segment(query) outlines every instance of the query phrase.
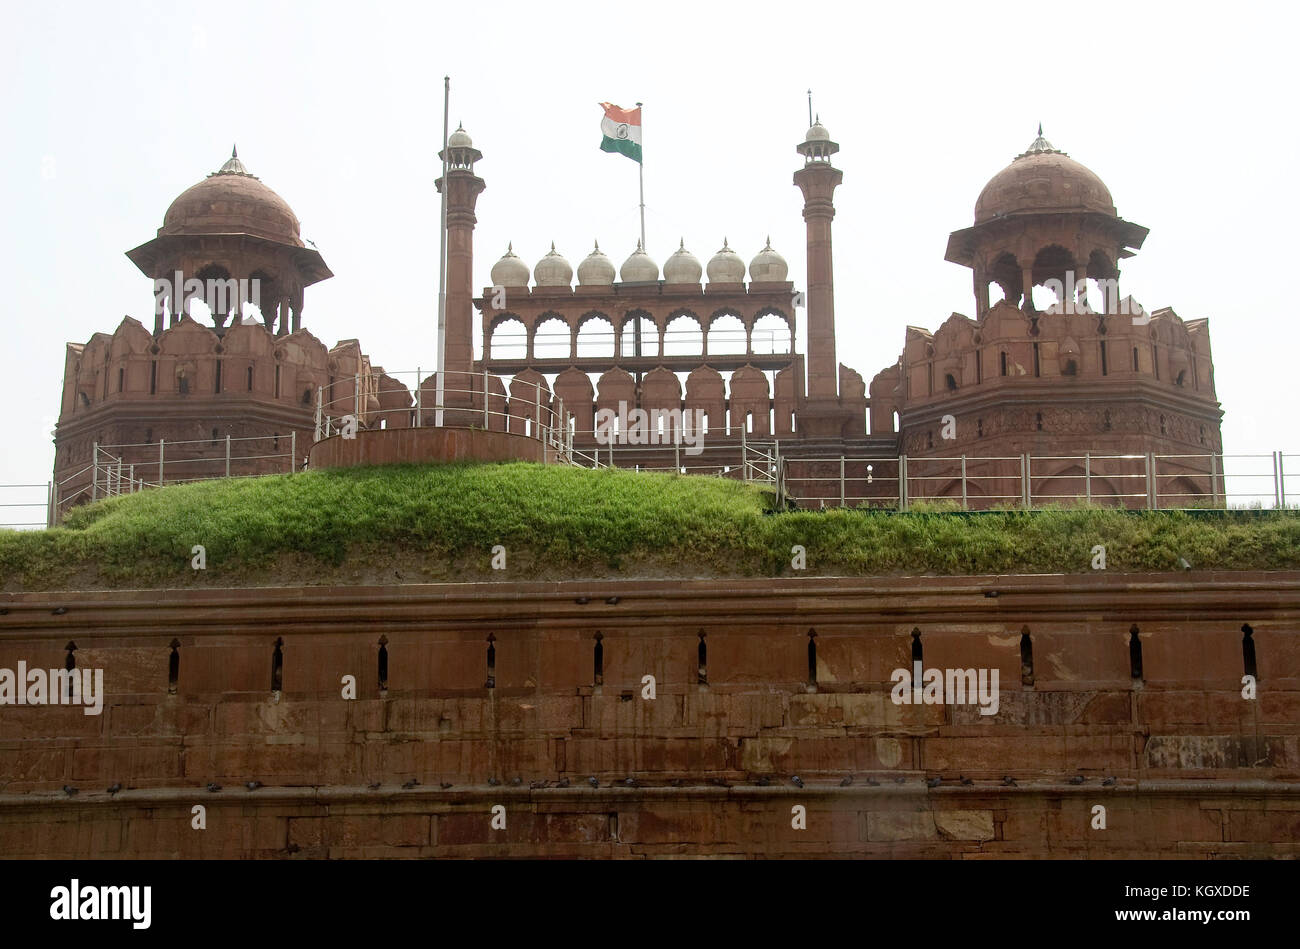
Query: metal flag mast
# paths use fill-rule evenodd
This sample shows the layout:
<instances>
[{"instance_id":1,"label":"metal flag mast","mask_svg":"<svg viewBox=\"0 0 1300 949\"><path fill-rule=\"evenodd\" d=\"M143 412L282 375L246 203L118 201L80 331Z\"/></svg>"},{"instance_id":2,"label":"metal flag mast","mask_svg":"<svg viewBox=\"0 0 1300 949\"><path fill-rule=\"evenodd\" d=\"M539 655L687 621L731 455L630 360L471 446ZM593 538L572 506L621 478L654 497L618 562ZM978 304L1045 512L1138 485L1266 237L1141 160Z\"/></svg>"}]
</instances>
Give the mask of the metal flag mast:
<instances>
[{"instance_id":1,"label":"metal flag mast","mask_svg":"<svg viewBox=\"0 0 1300 949\"><path fill-rule=\"evenodd\" d=\"M444 114L442 148L440 155L442 163L441 182L439 281L437 328L435 411L435 425L441 427L443 423L446 317L446 266L448 166L447 161L449 101L449 76L444 76ZM417 387L423 383L417 380Z\"/></svg>"},{"instance_id":2,"label":"metal flag mast","mask_svg":"<svg viewBox=\"0 0 1300 949\"><path fill-rule=\"evenodd\" d=\"M640 245L642 250L647 253L646 244L643 165L644 161L644 123L642 112L641 135L641 156L638 162L638 166L640 197L640 232L641 238ZM638 315L635 319L633 328L634 356L639 360L642 355L642 340L641 323L642 317ZM642 373L639 362L635 374L635 387L634 391L636 407L640 408ZM636 105L638 110L642 110L643 103L638 101Z\"/></svg>"},{"instance_id":3,"label":"metal flag mast","mask_svg":"<svg viewBox=\"0 0 1300 949\"><path fill-rule=\"evenodd\" d=\"M643 168L644 154L644 124L642 115L641 130L642 134L641 151L641 158L638 162L640 195L640 220L642 249L648 253L646 246L644 188ZM638 101L636 105L638 110L642 110L643 103Z\"/></svg>"}]
</instances>

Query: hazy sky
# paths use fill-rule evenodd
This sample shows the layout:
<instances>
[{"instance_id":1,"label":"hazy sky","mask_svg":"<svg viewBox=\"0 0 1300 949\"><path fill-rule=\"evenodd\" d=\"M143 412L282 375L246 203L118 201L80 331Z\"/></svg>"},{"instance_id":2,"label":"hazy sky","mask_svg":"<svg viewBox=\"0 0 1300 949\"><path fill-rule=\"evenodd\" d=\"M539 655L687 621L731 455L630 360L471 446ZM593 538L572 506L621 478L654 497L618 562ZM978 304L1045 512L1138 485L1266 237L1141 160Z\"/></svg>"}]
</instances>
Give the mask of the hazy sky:
<instances>
[{"instance_id":1,"label":"hazy sky","mask_svg":"<svg viewBox=\"0 0 1300 949\"><path fill-rule=\"evenodd\" d=\"M221 165L235 141L249 170L289 202L337 276L307 290L304 324L328 345L356 336L375 363L391 370L433 366L438 242L437 152L441 142L442 76L452 76L452 126L461 119L483 153L474 272L480 288L509 240L531 266L555 243L576 267L596 238L617 266L633 250L638 232L636 163L599 150L602 99L628 106L643 100L648 249L661 266L680 238L704 263L726 236L747 262L770 235L800 289L806 282L800 195L791 178L807 120L806 88L840 148L835 245L838 357L867 379L897 359L907 323L936 329L953 311L974 315L970 271L942 260L949 231L970 225L982 185L1030 143L1041 120L1047 138L1106 181L1120 215L1152 229L1142 251L1124 264L1121 285L1149 309L1171 305L1183 319L1209 318L1227 453L1300 449L1294 390L1299 332L1287 307L1298 217L1293 18L1282 5L964 3L920 6L822 3L292 3L224 1L217 3L28 3L7 5L0 45L2 276L7 293L1 395L11 414L0 484L48 480L66 342L113 330L126 313L151 326L152 287L123 254L154 236L172 199Z\"/></svg>"}]
</instances>

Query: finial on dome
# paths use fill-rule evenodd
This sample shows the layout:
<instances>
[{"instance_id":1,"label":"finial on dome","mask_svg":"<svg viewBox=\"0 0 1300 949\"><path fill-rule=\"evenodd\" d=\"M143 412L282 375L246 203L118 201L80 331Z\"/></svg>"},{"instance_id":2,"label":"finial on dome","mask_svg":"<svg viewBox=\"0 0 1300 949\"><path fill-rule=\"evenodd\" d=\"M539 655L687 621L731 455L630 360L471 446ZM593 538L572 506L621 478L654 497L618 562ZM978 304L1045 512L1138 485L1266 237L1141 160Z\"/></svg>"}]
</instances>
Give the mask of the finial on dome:
<instances>
[{"instance_id":1,"label":"finial on dome","mask_svg":"<svg viewBox=\"0 0 1300 949\"><path fill-rule=\"evenodd\" d=\"M684 250L684 237L681 237L679 241L679 248L680 250Z\"/></svg>"},{"instance_id":2,"label":"finial on dome","mask_svg":"<svg viewBox=\"0 0 1300 949\"><path fill-rule=\"evenodd\" d=\"M770 237L769 234L766 238L765 246L764 250L771 250Z\"/></svg>"},{"instance_id":3,"label":"finial on dome","mask_svg":"<svg viewBox=\"0 0 1300 949\"><path fill-rule=\"evenodd\" d=\"M1051 144L1043 135L1043 130L1041 120L1038 125L1038 132L1037 136L1026 151L1015 157L1018 159L1031 155L1046 154L1065 154Z\"/></svg>"},{"instance_id":4,"label":"finial on dome","mask_svg":"<svg viewBox=\"0 0 1300 949\"><path fill-rule=\"evenodd\" d=\"M556 253L555 243L553 240L551 243L551 253Z\"/></svg>"},{"instance_id":5,"label":"finial on dome","mask_svg":"<svg viewBox=\"0 0 1300 949\"><path fill-rule=\"evenodd\" d=\"M508 242L508 248L507 253L508 255L513 253L512 244L512 242Z\"/></svg>"},{"instance_id":6,"label":"finial on dome","mask_svg":"<svg viewBox=\"0 0 1300 949\"><path fill-rule=\"evenodd\" d=\"M243 175L249 177L255 177L250 174L237 155L237 147L232 144L232 150L231 157L225 161L218 171L213 173L218 175L227 174L234 174Z\"/></svg>"},{"instance_id":7,"label":"finial on dome","mask_svg":"<svg viewBox=\"0 0 1300 949\"><path fill-rule=\"evenodd\" d=\"M594 252L599 252L599 249L598 240L594 240Z\"/></svg>"}]
</instances>

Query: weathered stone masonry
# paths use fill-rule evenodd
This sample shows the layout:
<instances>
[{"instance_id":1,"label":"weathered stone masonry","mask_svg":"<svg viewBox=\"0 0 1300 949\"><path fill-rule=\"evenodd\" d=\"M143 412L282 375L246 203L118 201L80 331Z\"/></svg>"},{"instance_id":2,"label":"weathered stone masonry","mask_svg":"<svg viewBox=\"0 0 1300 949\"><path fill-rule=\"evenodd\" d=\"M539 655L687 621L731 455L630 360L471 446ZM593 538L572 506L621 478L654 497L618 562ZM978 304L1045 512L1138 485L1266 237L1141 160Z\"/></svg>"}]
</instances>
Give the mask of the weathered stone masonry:
<instances>
[{"instance_id":1,"label":"weathered stone masonry","mask_svg":"<svg viewBox=\"0 0 1300 949\"><path fill-rule=\"evenodd\" d=\"M1286 856L1300 851L1300 643L1296 631L1300 572L1168 575L447 584L380 587L4 595L0 602L0 666L62 667L67 641L76 640L78 668L104 668L107 697L100 717L73 707L0 707L0 853L9 856L639 856L685 854L989 857ZM914 629L920 632L925 668L997 668L1002 689L999 713L985 717L976 706L894 705L889 698L891 670L910 666ZM1258 700L1241 698L1243 623L1251 626L1259 678ZM272 694L272 650L282 641L282 692ZM1142 649L1142 679L1132 677L1130 642L1133 626ZM1026 629L1032 642L1032 684L1026 686L1021 647ZM190 829L192 805L207 807L207 831ZM341 698L343 674L357 676L357 700ZM489 828L493 804L506 807L506 830ZM807 830L791 829L791 807L807 808ZM380 638L387 655L387 690L378 687ZM172 641L179 657L174 694L167 685ZM1090 829L1096 804L1107 807L1107 830ZM646 674L656 676L657 698L641 698ZM601 684L596 685L595 633L601 633ZM489 634L494 652L493 688L487 688ZM815 644L815 684L809 681L809 640ZM701 684L700 633L707 653Z\"/></svg>"}]
</instances>

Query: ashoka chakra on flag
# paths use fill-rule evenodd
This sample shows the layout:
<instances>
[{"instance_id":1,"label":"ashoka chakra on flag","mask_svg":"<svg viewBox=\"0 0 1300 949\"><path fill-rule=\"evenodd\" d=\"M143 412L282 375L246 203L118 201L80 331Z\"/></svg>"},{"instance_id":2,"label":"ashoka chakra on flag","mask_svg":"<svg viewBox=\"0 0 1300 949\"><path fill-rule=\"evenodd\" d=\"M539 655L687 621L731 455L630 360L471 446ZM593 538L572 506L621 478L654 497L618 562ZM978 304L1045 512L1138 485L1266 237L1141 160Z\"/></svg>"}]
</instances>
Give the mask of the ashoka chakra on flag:
<instances>
[{"instance_id":1,"label":"ashoka chakra on flag","mask_svg":"<svg viewBox=\"0 0 1300 949\"><path fill-rule=\"evenodd\" d=\"M603 137L601 147L603 151L620 153L640 163L642 159L641 132L641 108L625 109L610 103L600 103L605 113L601 123Z\"/></svg>"}]
</instances>

